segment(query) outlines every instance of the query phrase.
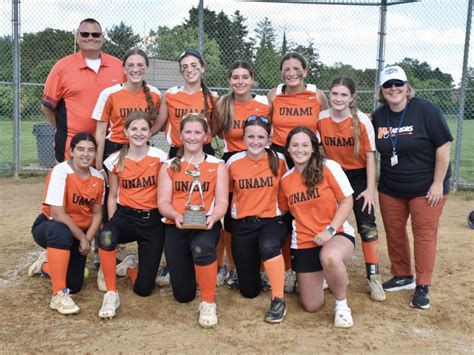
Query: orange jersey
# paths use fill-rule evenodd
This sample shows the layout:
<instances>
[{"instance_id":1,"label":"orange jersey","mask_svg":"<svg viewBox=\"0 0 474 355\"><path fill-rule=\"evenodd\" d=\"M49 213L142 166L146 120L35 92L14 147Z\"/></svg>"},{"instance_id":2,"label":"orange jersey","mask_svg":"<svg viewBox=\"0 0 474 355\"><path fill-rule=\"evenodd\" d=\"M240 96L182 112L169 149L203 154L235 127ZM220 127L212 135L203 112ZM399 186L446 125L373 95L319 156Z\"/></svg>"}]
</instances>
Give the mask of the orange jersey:
<instances>
[{"instance_id":1,"label":"orange jersey","mask_svg":"<svg viewBox=\"0 0 474 355\"><path fill-rule=\"evenodd\" d=\"M274 176L270 169L268 154L265 154L260 160L256 161L249 158L246 151L234 154L226 163L229 173L229 178L233 194L233 198L231 206L231 218L238 219L251 216L263 218L272 218L281 215L281 211L278 207L278 192L280 179L287 170L285 157L281 154L277 153L279 161L279 168L278 175Z\"/></svg>"},{"instance_id":2,"label":"orange jersey","mask_svg":"<svg viewBox=\"0 0 474 355\"><path fill-rule=\"evenodd\" d=\"M181 119L186 113L195 112L204 113L204 96L201 90L191 94L184 91L184 87L172 87L167 90L166 94L166 98L168 113L168 118L166 130L166 135L168 143L172 146L176 147L182 145L179 128ZM209 114L208 121L214 108L209 98L208 102ZM215 101L217 101L217 93L212 93ZM209 140L205 143L211 143L212 138L209 134Z\"/></svg>"},{"instance_id":3,"label":"orange jersey","mask_svg":"<svg viewBox=\"0 0 474 355\"><path fill-rule=\"evenodd\" d=\"M104 194L104 181L102 176L95 168L89 167L91 175L86 181L77 175L76 175L67 160L55 166L49 173L46 180L46 187L43 198L43 204L42 213L50 219L53 219L51 215L51 206L62 206L67 214L80 229L87 230L91 225L94 206L103 204Z\"/></svg>"},{"instance_id":4,"label":"orange jersey","mask_svg":"<svg viewBox=\"0 0 474 355\"><path fill-rule=\"evenodd\" d=\"M231 130L228 132L223 132L224 146L224 152L238 152L246 150L243 140L243 127L247 118L254 115L268 117L270 112L267 96L257 95L247 102L243 103L242 102L234 101L234 115Z\"/></svg>"},{"instance_id":5,"label":"orange jersey","mask_svg":"<svg viewBox=\"0 0 474 355\"><path fill-rule=\"evenodd\" d=\"M331 223L336 211L339 201L353 194L352 188L346 176L341 167L337 162L330 160L325 160L323 173L324 177L322 182L309 191L306 185L304 184L302 175L294 168L290 170L282 177L279 195L279 202L281 210L289 210L294 217L291 245L292 249L302 249L315 247L314 237L323 230ZM338 229L338 232L344 232L354 236L354 229L345 221L343 225Z\"/></svg>"},{"instance_id":6,"label":"orange jersey","mask_svg":"<svg viewBox=\"0 0 474 355\"><path fill-rule=\"evenodd\" d=\"M91 117L97 121L108 122L108 133L106 138L112 142L122 144L128 144L128 140L124 133L124 125L128 115L130 112L141 111L149 113L149 110L145 94L142 90L138 92L132 92L128 91L120 84L107 88L101 92ZM152 99L158 112L160 104L160 92L156 87L148 85Z\"/></svg>"},{"instance_id":7,"label":"orange jersey","mask_svg":"<svg viewBox=\"0 0 474 355\"><path fill-rule=\"evenodd\" d=\"M105 53L100 53L101 62L98 74L88 66L81 52L69 55L59 60L50 71L45 84L42 105L55 112L58 131L67 131L67 140L65 144L65 155L64 160L70 159L70 141L74 135L80 132L95 134L96 126L96 121L91 119L91 115L100 93L104 88L123 82L124 76L122 63L119 59Z\"/></svg>"},{"instance_id":8,"label":"orange jersey","mask_svg":"<svg viewBox=\"0 0 474 355\"><path fill-rule=\"evenodd\" d=\"M311 84L306 84L306 90L300 93L294 94L285 94L283 91L284 85L279 83L273 102L272 116L273 134L272 142L277 145L282 146L286 146L286 139L290 131L294 128L300 126L305 126L316 132L317 128L317 122L320 111L320 104L317 97L317 90L315 85Z\"/></svg>"},{"instance_id":9,"label":"orange jersey","mask_svg":"<svg viewBox=\"0 0 474 355\"><path fill-rule=\"evenodd\" d=\"M181 167L180 171L174 171L170 166L173 160L178 158L176 157L165 162L164 169L165 167L172 182L172 205L178 213L184 214L185 206L190 194L190 191L193 180L193 176L186 174L186 171L193 171L195 166L181 158ZM200 174L200 181L202 188L206 213L208 215L212 214L214 207L218 170L218 164L223 162L223 161L211 155L206 155L205 160L199 164ZM194 188L190 204L193 205L201 205L201 198L198 189ZM168 224L175 224L174 220L164 218L163 221Z\"/></svg>"},{"instance_id":10,"label":"orange jersey","mask_svg":"<svg viewBox=\"0 0 474 355\"><path fill-rule=\"evenodd\" d=\"M363 113L358 111L359 124L360 130L360 150L358 160L354 155L354 149L353 126L351 116L342 121L336 122L331 118L331 108L320 113L317 125L322 145L328 158L336 161L346 170L360 169L365 168L367 164L366 157L366 152L375 152L375 139L373 126L369 118Z\"/></svg>"},{"instance_id":11,"label":"orange jersey","mask_svg":"<svg viewBox=\"0 0 474 355\"><path fill-rule=\"evenodd\" d=\"M117 203L121 205L137 209L146 210L157 209L157 192L158 174L162 164L167 158L167 154L158 148L150 147L147 154L141 161L135 161L126 157L123 172L117 172L118 159L120 151L115 152L104 161L106 168L113 173L117 174L119 180L118 182Z\"/></svg>"}]
</instances>

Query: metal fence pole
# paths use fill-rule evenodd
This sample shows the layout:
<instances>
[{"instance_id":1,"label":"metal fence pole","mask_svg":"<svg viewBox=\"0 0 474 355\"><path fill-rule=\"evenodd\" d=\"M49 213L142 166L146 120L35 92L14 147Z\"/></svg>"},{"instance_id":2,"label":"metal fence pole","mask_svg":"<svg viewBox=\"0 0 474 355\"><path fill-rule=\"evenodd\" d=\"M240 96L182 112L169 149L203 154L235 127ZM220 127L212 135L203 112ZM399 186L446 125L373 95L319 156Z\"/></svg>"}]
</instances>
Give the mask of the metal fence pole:
<instances>
[{"instance_id":1,"label":"metal fence pole","mask_svg":"<svg viewBox=\"0 0 474 355\"><path fill-rule=\"evenodd\" d=\"M203 0L199 0L198 21L198 49L201 54L204 55L203 38L204 40L204 7Z\"/></svg>"},{"instance_id":2,"label":"metal fence pole","mask_svg":"<svg viewBox=\"0 0 474 355\"><path fill-rule=\"evenodd\" d=\"M453 182L453 186L456 190L459 185L459 168L461 156L462 141L462 137L464 114L465 98L467 83L468 58L471 27L472 13L472 5L473 1L469 0L468 5L467 19L466 23L465 42L464 51L463 66L461 82L459 104L459 110L457 124L456 142L455 151L454 173Z\"/></svg>"},{"instance_id":3,"label":"metal fence pole","mask_svg":"<svg viewBox=\"0 0 474 355\"><path fill-rule=\"evenodd\" d=\"M20 170L20 121L21 117L20 106L20 31L19 12L20 0L12 0L12 12L13 16L12 21L12 30L13 52L13 106L13 150L14 172L15 177L18 178Z\"/></svg>"},{"instance_id":4,"label":"metal fence pole","mask_svg":"<svg viewBox=\"0 0 474 355\"><path fill-rule=\"evenodd\" d=\"M378 34L379 36L377 60L377 68L375 81L374 88L374 99L373 110L377 109L378 103L378 95L379 79L381 70L383 69L385 57L385 47L386 25L387 4L387 0L383 0L380 9L380 26Z\"/></svg>"}]
</instances>

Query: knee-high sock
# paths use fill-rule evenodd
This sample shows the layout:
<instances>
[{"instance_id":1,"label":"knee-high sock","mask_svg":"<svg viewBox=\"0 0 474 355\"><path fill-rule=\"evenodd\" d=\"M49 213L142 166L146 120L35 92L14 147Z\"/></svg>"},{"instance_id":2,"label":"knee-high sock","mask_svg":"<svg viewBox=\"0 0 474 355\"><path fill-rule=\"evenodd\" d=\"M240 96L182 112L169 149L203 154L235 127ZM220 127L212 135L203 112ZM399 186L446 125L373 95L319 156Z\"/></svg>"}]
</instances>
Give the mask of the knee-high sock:
<instances>
[{"instance_id":1,"label":"knee-high sock","mask_svg":"<svg viewBox=\"0 0 474 355\"><path fill-rule=\"evenodd\" d=\"M264 261L264 266L271 285L272 299L276 297L282 299L284 296L284 281L285 265L284 260L282 254L268 260Z\"/></svg>"},{"instance_id":2,"label":"knee-high sock","mask_svg":"<svg viewBox=\"0 0 474 355\"><path fill-rule=\"evenodd\" d=\"M66 288L66 282L67 272L70 256L70 251L56 248L48 247L47 250L48 265L49 273L52 283L53 294L55 294L62 289Z\"/></svg>"},{"instance_id":3,"label":"knee-high sock","mask_svg":"<svg viewBox=\"0 0 474 355\"><path fill-rule=\"evenodd\" d=\"M211 264L204 266L195 265L195 269L197 282L199 286L202 301L210 303L214 303L214 298L216 286L217 268L217 260Z\"/></svg>"},{"instance_id":4,"label":"knee-high sock","mask_svg":"<svg viewBox=\"0 0 474 355\"><path fill-rule=\"evenodd\" d=\"M380 240L373 240L375 241L366 242L362 241L362 248L366 265L367 273L367 277L370 277L371 274L378 274L379 272L378 263L379 265L379 250Z\"/></svg>"},{"instance_id":5,"label":"knee-high sock","mask_svg":"<svg viewBox=\"0 0 474 355\"><path fill-rule=\"evenodd\" d=\"M99 248L99 254L101 267L104 274L105 282L107 287L107 291L117 291L116 280L116 250L111 251L107 251Z\"/></svg>"},{"instance_id":6,"label":"knee-high sock","mask_svg":"<svg viewBox=\"0 0 474 355\"><path fill-rule=\"evenodd\" d=\"M135 284L138 274L138 268L128 268L127 270L127 274L131 280L133 285Z\"/></svg>"}]
</instances>

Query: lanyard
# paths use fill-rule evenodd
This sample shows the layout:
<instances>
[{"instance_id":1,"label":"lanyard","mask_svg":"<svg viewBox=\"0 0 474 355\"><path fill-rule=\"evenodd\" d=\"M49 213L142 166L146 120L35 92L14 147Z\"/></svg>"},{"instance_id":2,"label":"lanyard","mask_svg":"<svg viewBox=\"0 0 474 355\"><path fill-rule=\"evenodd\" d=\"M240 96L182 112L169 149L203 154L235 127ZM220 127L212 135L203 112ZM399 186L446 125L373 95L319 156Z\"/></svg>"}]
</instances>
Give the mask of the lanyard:
<instances>
[{"instance_id":1,"label":"lanyard","mask_svg":"<svg viewBox=\"0 0 474 355\"><path fill-rule=\"evenodd\" d=\"M400 121L397 130L395 134L395 138L392 138L392 132L389 132L389 138L391 142L393 155L396 155L396 148L398 137L400 133L400 129L402 126L405 114L409 104L409 102L407 102L407 103L401 114ZM387 107L387 129L390 129L390 109L391 108Z\"/></svg>"}]
</instances>

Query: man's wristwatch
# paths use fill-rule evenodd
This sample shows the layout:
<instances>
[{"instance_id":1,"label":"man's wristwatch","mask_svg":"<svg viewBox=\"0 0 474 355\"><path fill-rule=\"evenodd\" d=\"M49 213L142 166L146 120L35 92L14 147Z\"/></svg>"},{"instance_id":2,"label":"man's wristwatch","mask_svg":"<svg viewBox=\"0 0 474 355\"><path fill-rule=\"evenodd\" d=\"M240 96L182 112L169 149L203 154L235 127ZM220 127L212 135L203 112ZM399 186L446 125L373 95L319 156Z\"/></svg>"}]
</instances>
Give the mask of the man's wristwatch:
<instances>
[{"instance_id":1,"label":"man's wristwatch","mask_svg":"<svg viewBox=\"0 0 474 355\"><path fill-rule=\"evenodd\" d=\"M329 225L329 226L326 227L327 232L331 235L332 238L336 233L337 232L333 227Z\"/></svg>"}]
</instances>

